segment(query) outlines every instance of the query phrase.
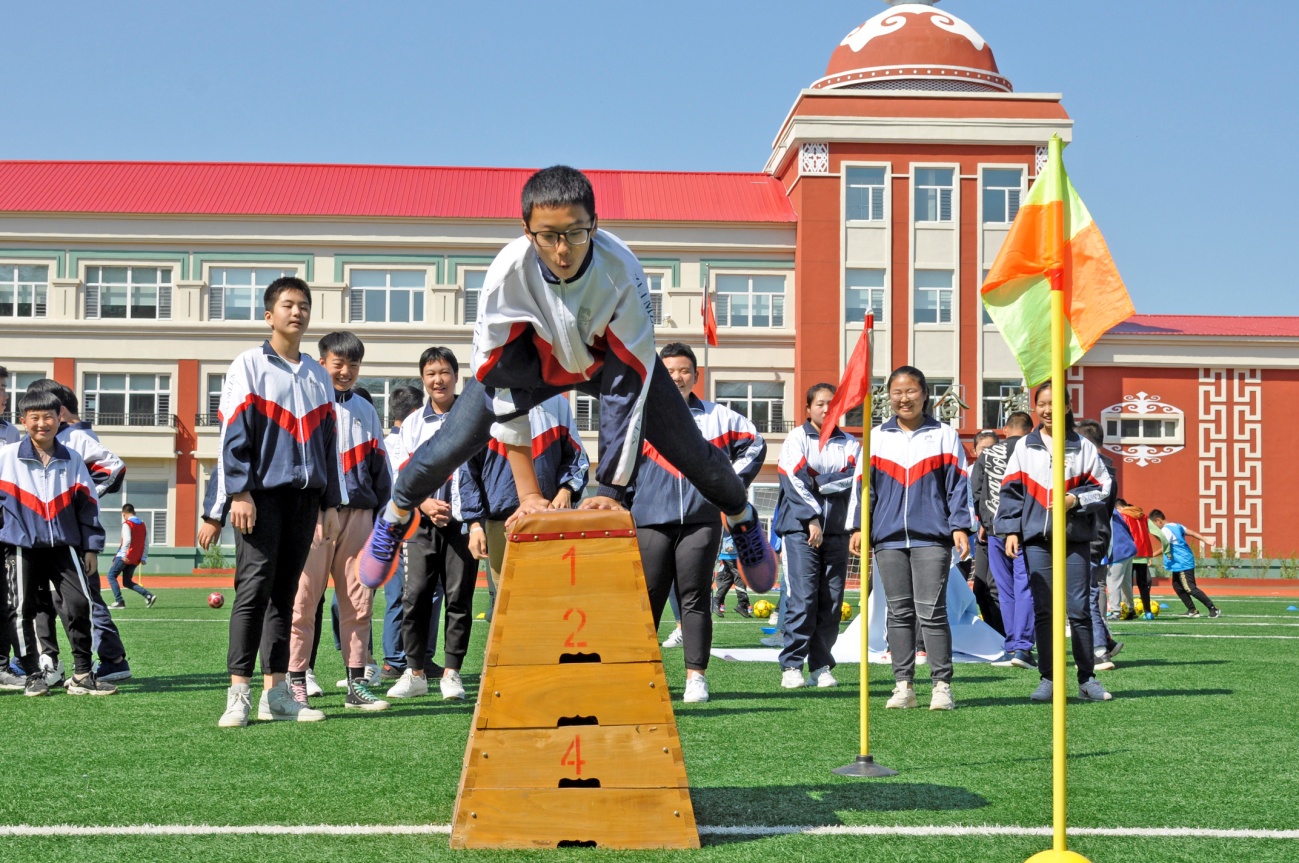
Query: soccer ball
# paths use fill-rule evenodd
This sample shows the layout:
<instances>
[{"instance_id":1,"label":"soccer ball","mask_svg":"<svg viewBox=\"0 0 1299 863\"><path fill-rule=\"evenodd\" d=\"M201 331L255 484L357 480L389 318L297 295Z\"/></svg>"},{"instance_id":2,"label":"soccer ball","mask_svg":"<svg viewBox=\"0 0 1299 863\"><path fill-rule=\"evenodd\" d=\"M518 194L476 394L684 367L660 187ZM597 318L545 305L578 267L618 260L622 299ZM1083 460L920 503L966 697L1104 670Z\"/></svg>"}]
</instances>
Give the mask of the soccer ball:
<instances>
[{"instance_id":1,"label":"soccer ball","mask_svg":"<svg viewBox=\"0 0 1299 863\"><path fill-rule=\"evenodd\" d=\"M1137 614L1141 613L1139 608L1135 611L1130 607L1126 601L1121 602L1119 619L1123 621L1134 619ZM1139 596L1136 602L1140 602Z\"/></svg>"},{"instance_id":2,"label":"soccer ball","mask_svg":"<svg viewBox=\"0 0 1299 863\"><path fill-rule=\"evenodd\" d=\"M1141 598L1137 597L1134 601L1134 609L1137 615L1142 615L1147 611ZM1160 603L1152 600L1151 607L1147 610L1154 616L1158 616L1161 609Z\"/></svg>"},{"instance_id":3,"label":"soccer ball","mask_svg":"<svg viewBox=\"0 0 1299 863\"><path fill-rule=\"evenodd\" d=\"M774 610L774 606L770 601L763 599L758 599L752 606L752 611L755 617L762 618L769 618Z\"/></svg>"},{"instance_id":4,"label":"soccer ball","mask_svg":"<svg viewBox=\"0 0 1299 863\"><path fill-rule=\"evenodd\" d=\"M218 609L224 606L224 597L222 593L218 592L212 592L207 599L209 607L214 609Z\"/></svg>"},{"instance_id":5,"label":"soccer ball","mask_svg":"<svg viewBox=\"0 0 1299 863\"><path fill-rule=\"evenodd\" d=\"M852 616L852 607L848 602L843 602L841 610L841 620L846 622L850 620Z\"/></svg>"}]
</instances>

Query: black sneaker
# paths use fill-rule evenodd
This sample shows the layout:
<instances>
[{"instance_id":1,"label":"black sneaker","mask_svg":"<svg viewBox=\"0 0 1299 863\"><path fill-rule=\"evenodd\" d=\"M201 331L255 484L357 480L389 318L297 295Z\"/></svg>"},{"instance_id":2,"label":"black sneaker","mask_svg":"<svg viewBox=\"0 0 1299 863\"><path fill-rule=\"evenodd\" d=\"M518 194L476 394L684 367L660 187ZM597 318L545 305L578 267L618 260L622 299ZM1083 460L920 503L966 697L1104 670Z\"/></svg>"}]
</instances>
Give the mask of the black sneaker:
<instances>
[{"instance_id":1,"label":"black sneaker","mask_svg":"<svg viewBox=\"0 0 1299 863\"><path fill-rule=\"evenodd\" d=\"M147 609L148 608L152 608L156 601L158 597L154 594L149 594L145 599Z\"/></svg>"},{"instance_id":2,"label":"black sneaker","mask_svg":"<svg viewBox=\"0 0 1299 863\"><path fill-rule=\"evenodd\" d=\"M711 613L719 617L724 617L725 611L724 607L718 602L716 598L710 600Z\"/></svg>"},{"instance_id":3,"label":"black sneaker","mask_svg":"<svg viewBox=\"0 0 1299 863\"><path fill-rule=\"evenodd\" d=\"M1037 662L1032 652L1027 650L1016 650L1013 655L1010 661L1013 666L1024 669L1033 669L1037 668Z\"/></svg>"},{"instance_id":4,"label":"black sneaker","mask_svg":"<svg viewBox=\"0 0 1299 863\"><path fill-rule=\"evenodd\" d=\"M114 684L99 680L93 673L79 676L74 676L67 681L66 688L70 695L87 695L98 696L111 695L117 693L117 688Z\"/></svg>"},{"instance_id":5,"label":"black sneaker","mask_svg":"<svg viewBox=\"0 0 1299 863\"><path fill-rule=\"evenodd\" d=\"M381 668L380 679L386 681L394 681L400 679L404 671L404 668L398 668L387 663L384 663Z\"/></svg>"},{"instance_id":6,"label":"black sneaker","mask_svg":"<svg viewBox=\"0 0 1299 863\"><path fill-rule=\"evenodd\" d=\"M1181 616L1185 618L1200 618L1201 616L1199 611L1194 609L1187 612Z\"/></svg>"},{"instance_id":7,"label":"black sneaker","mask_svg":"<svg viewBox=\"0 0 1299 863\"><path fill-rule=\"evenodd\" d=\"M27 675L24 690L24 695L29 697L50 696L50 688L43 674L37 672L32 674Z\"/></svg>"},{"instance_id":8,"label":"black sneaker","mask_svg":"<svg viewBox=\"0 0 1299 863\"><path fill-rule=\"evenodd\" d=\"M364 678L351 678L348 682L348 690L344 706L348 709L358 709L368 711L380 711L387 710L390 706L388 701L378 698L369 688Z\"/></svg>"},{"instance_id":9,"label":"black sneaker","mask_svg":"<svg viewBox=\"0 0 1299 863\"><path fill-rule=\"evenodd\" d=\"M117 600L112 603L106 606L110 609L126 609L126 604L121 600Z\"/></svg>"},{"instance_id":10,"label":"black sneaker","mask_svg":"<svg viewBox=\"0 0 1299 863\"><path fill-rule=\"evenodd\" d=\"M1209 612L1209 616L1212 620L1221 616L1222 616L1222 611L1219 607L1215 607L1211 608Z\"/></svg>"},{"instance_id":11,"label":"black sneaker","mask_svg":"<svg viewBox=\"0 0 1299 863\"><path fill-rule=\"evenodd\" d=\"M124 657L115 662L109 661L101 661L95 673L97 679L106 682L116 682L131 679L132 672L127 658Z\"/></svg>"},{"instance_id":12,"label":"black sneaker","mask_svg":"<svg viewBox=\"0 0 1299 863\"><path fill-rule=\"evenodd\" d=\"M747 619L753 617L753 613L750 605L737 605L737 612L743 617Z\"/></svg>"}]
</instances>

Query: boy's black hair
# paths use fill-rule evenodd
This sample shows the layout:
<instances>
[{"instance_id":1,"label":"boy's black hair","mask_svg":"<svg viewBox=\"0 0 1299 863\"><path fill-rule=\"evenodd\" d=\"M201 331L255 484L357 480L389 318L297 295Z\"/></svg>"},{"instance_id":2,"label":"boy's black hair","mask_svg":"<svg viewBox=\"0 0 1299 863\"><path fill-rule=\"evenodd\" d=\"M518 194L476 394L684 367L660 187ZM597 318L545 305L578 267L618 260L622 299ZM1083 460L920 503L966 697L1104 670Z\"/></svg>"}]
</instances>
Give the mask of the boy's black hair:
<instances>
[{"instance_id":1,"label":"boy's black hair","mask_svg":"<svg viewBox=\"0 0 1299 863\"><path fill-rule=\"evenodd\" d=\"M264 309L268 312L272 310L279 297L287 291L295 290L304 294L310 306L312 300L310 288L304 280L295 276L282 276L271 282L266 289L264 295Z\"/></svg>"},{"instance_id":2,"label":"boy's black hair","mask_svg":"<svg viewBox=\"0 0 1299 863\"><path fill-rule=\"evenodd\" d=\"M690 361L693 373L698 371L698 364L696 356L691 348L686 344L679 342L674 342L664 346L659 355L663 359L674 357L682 357L686 358Z\"/></svg>"},{"instance_id":3,"label":"boy's black hair","mask_svg":"<svg viewBox=\"0 0 1299 863\"><path fill-rule=\"evenodd\" d=\"M318 342L320 360L324 360L331 354L337 355L349 362L360 362L364 359L365 347L360 338L350 331L334 331L323 336Z\"/></svg>"},{"instance_id":4,"label":"boy's black hair","mask_svg":"<svg viewBox=\"0 0 1299 863\"><path fill-rule=\"evenodd\" d=\"M1150 519L1167 520L1163 512L1158 509L1153 509L1149 514Z\"/></svg>"},{"instance_id":5,"label":"boy's black hair","mask_svg":"<svg viewBox=\"0 0 1299 863\"><path fill-rule=\"evenodd\" d=\"M833 396L837 391L836 385L825 382L814 383L807 391L806 396L806 407L810 407L815 398L817 393L823 390L828 390Z\"/></svg>"},{"instance_id":6,"label":"boy's black hair","mask_svg":"<svg viewBox=\"0 0 1299 863\"><path fill-rule=\"evenodd\" d=\"M9 377L9 373L6 367L0 365L0 379L3 379L7 381Z\"/></svg>"},{"instance_id":7,"label":"boy's black hair","mask_svg":"<svg viewBox=\"0 0 1299 863\"><path fill-rule=\"evenodd\" d=\"M27 392L33 392L52 393L59 401L61 405L74 415L79 415L79 401L75 391L60 382L47 378L42 378L34 381L27 387Z\"/></svg>"},{"instance_id":8,"label":"boy's black hair","mask_svg":"<svg viewBox=\"0 0 1299 863\"><path fill-rule=\"evenodd\" d=\"M1072 408L1071 397L1066 389L1066 404L1067 408L1064 423L1064 427L1067 435L1076 431L1076 424ZM1048 380L1037 388L1033 395L1033 402L1035 406L1043 392L1052 390L1052 382Z\"/></svg>"},{"instance_id":9,"label":"boy's black hair","mask_svg":"<svg viewBox=\"0 0 1299 863\"><path fill-rule=\"evenodd\" d=\"M1097 421L1093 419L1082 419L1077 421L1075 427L1078 432L1092 442L1098 449L1102 447L1104 439L1104 433L1101 424Z\"/></svg>"},{"instance_id":10,"label":"boy's black hair","mask_svg":"<svg viewBox=\"0 0 1299 863\"><path fill-rule=\"evenodd\" d=\"M367 388L360 386L355 386L351 389L353 393L367 401L372 405L374 405L374 398Z\"/></svg>"},{"instance_id":11,"label":"boy's black hair","mask_svg":"<svg viewBox=\"0 0 1299 863\"><path fill-rule=\"evenodd\" d=\"M913 366L904 365L897 368L891 373L886 382L886 393L890 391L892 384L896 378L904 376L910 377L916 380L925 397L922 408L922 413L925 417L931 414L931 399L929 386L926 377L922 371Z\"/></svg>"},{"instance_id":12,"label":"boy's black hair","mask_svg":"<svg viewBox=\"0 0 1299 863\"><path fill-rule=\"evenodd\" d=\"M994 430L982 430L975 435L976 443L979 439L990 438L995 442L1000 442L1000 435Z\"/></svg>"},{"instance_id":13,"label":"boy's black hair","mask_svg":"<svg viewBox=\"0 0 1299 863\"><path fill-rule=\"evenodd\" d=\"M1026 433L1032 429L1033 425L1032 419L1030 414L1024 411L1014 411L1007 416L1005 424L1005 428L1010 429L1015 428L1023 430Z\"/></svg>"},{"instance_id":14,"label":"boy's black hair","mask_svg":"<svg viewBox=\"0 0 1299 863\"><path fill-rule=\"evenodd\" d=\"M129 514L135 514L136 511L134 506L129 503L125 503L122 505L121 512Z\"/></svg>"},{"instance_id":15,"label":"boy's black hair","mask_svg":"<svg viewBox=\"0 0 1299 863\"><path fill-rule=\"evenodd\" d=\"M522 214L524 222L530 224L530 218L534 207L557 208L578 204L585 208L594 221L596 217L595 198L591 182L582 172L564 165L556 165L536 172L526 182L522 192Z\"/></svg>"},{"instance_id":16,"label":"boy's black hair","mask_svg":"<svg viewBox=\"0 0 1299 863\"><path fill-rule=\"evenodd\" d=\"M402 420L421 407L423 399L423 393L417 388L408 384L392 388L389 398L389 424Z\"/></svg>"},{"instance_id":17,"label":"boy's black hair","mask_svg":"<svg viewBox=\"0 0 1299 863\"><path fill-rule=\"evenodd\" d=\"M17 412L20 417L31 411L50 411L57 416L63 406L61 401L54 392L47 390L35 390L29 389L18 399Z\"/></svg>"},{"instance_id":18,"label":"boy's black hair","mask_svg":"<svg viewBox=\"0 0 1299 863\"><path fill-rule=\"evenodd\" d=\"M454 353L450 348L443 346L434 346L425 350L422 354L419 361L419 371L422 378L425 367L430 363L439 360L446 363L451 367L453 374L458 377L459 365Z\"/></svg>"}]
</instances>

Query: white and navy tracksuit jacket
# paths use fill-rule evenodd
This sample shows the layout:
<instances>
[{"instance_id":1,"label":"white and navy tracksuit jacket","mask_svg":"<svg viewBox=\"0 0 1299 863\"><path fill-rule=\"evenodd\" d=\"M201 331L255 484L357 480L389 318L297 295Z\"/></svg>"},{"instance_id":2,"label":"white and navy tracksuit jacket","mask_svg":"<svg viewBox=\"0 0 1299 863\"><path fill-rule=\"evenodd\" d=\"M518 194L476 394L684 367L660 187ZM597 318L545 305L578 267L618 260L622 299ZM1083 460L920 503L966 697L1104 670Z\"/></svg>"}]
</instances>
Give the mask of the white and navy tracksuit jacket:
<instances>
[{"instance_id":1,"label":"white and navy tracksuit jacket","mask_svg":"<svg viewBox=\"0 0 1299 863\"><path fill-rule=\"evenodd\" d=\"M83 459L69 448L56 441L50 462L43 466L31 440L27 439L0 448L0 507L3 511L3 520L0 524L0 543L27 549L68 547L80 551L102 552L105 545L105 532L98 518L99 508L93 479Z\"/></svg>"},{"instance_id":2,"label":"white and navy tracksuit jacket","mask_svg":"<svg viewBox=\"0 0 1299 863\"><path fill-rule=\"evenodd\" d=\"M774 528L778 535L807 532L809 522L817 519L825 535L847 534L851 531L849 506L853 481L861 455L861 446L855 438L836 428L823 449L819 442L819 432L810 421L790 432L782 446L778 464L780 488L777 507L779 512Z\"/></svg>"},{"instance_id":3,"label":"white and navy tracksuit jacket","mask_svg":"<svg viewBox=\"0 0 1299 863\"><path fill-rule=\"evenodd\" d=\"M557 395L532 408L527 416L530 425L532 456L541 493L550 501L564 486L571 490L575 501L580 500L587 483L590 465L568 398L562 395ZM519 506L518 495L503 443L494 437L489 443L482 465L482 486L486 501L486 518L495 521L507 519Z\"/></svg>"},{"instance_id":4,"label":"white and navy tracksuit jacket","mask_svg":"<svg viewBox=\"0 0 1299 863\"><path fill-rule=\"evenodd\" d=\"M430 497L451 503L452 521L458 523L457 531L463 524L484 518L485 504L481 483L483 455L479 453L463 465ZM401 465L405 464L418 447L437 433L450 414L440 414L435 411L430 400L424 406L403 420L400 430L400 445L406 455Z\"/></svg>"},{"instance_id":5,"label":"white and navy tracksuit jacket","mask_svg":"<svg viewBox=\"0 0 1299 863\"><path fill-rule=\"evenodd\" d=\"M973 526L965 451L954 428L927 416L919 428L912 433L901 426L895 417L872 429L870 466L871 528L872 547L888 549L952 544L953 531L971 531ZM860 487L854 483L852 523L860 526L860 514L857 504Z\"/></svg>"},{"instance_id":6,"label":"white and navy tracksuit jacket","mask_svg":"<svg viewBox=\"0 0 1299 863\"><path fill-rule=\"evenodd\" d=\"M321 509L349 505L341 473L332 381L317 361L302 353L297 369L277 354L268 342L240 354L229 367L220 404L221 442L215 482L210 483L205 500L205 517L223 521L232 495L248 491L293 488L319 492Z\"/></svg>"},{"instance_id":7,"label":"white and navy tracksuit jacket","mask_svg":"<svg viewBox=\"0 0 1299 863\"><path fill-rule=\"evenodd\" d=\"M97 497L119 491L125 478L126 467L123 461L104 446L92 428L90 422L81 421L62 425L57 435L57 439L70 449L82 456L95 482Z\"/></svg>"},{"instance_id":8,"label":"white and navy tracksuit jacket","mask_svg":"<svg viewBox=\"0 0 1299 863\"><path fill-rule=\"evenodd\" d=\"M642 419L649 375L657 362L651 314L652 305L644 272L637 258L623 242L605 230L593 233L588 254L575 277L564 282L544 267L527 236L516 239L497 255L486 275L474 339L472 365L474 376L485 386L497 418L526 411L558 391L576 388L600 398L599 493L621 500L634 475L640 451ZM494 426L492 435L507 445L524 446L532 439L526 415Z\"/></svg>"},{"instance_id":9,"label":"white and navy tracksuit jacket","mask_svg":"<svg viewBox=\"0 0 1299 863\"><path fill-rule=\"evenodd\" d=\"M706 500L696 488L647 441L642 443L642 454L635 481L631 509L636 525L696 524L717 523L721 518L720 510ZM736 473L747 488L759 474L766 454L767 444L749 419L725 406L701 399L691 394L688 404L696 425L705 439L726 452Z\"/></svg>"},{"instance_id":10,"label":"white and navy tracksuit jacket","mask_svg":"<svg viewBox=\"0 0 1299 863\"><path fill-rule=\"evenodd\" d=\"M370 402L349 390L345 393L335 392L335 413L339 450L348 507L356 509L376 509L386 504L391 494L392 478L384 443L384 433L377 411Z\"/></svg>"},{"instance_id":11,"label":"white and navy tracksuit jacket","mask_svg":"<svg viewBox=\"0 0 1299 863\"><path fill-rule=\"evenodd\" d=\"M0 446L6 445L20 441L23 436L23 431L16 426L1 418L0 419Z\"/></svg>"},{"instance_id":12,"label":"white and navy tracksuit jacket","mask_svg":"<svg viewBox=\"0 0 1299 863\"><path fill-rule=\"evenodd\" d=\"M1000 499L994 524L997 536L1018 536L1022 542L1044 542L1050 540L1053 477L1051 444L1039 427L1019 441L1010 454L1000 489ZM1096 514L1104 515L1112 481L1093 443L1071 431L1065 438L1065 472L1067 492L1077 497L1077 505L1067 513L1066 534L1068 542L1091 542L1096 536Z\"/></svg>"}]
</instances>

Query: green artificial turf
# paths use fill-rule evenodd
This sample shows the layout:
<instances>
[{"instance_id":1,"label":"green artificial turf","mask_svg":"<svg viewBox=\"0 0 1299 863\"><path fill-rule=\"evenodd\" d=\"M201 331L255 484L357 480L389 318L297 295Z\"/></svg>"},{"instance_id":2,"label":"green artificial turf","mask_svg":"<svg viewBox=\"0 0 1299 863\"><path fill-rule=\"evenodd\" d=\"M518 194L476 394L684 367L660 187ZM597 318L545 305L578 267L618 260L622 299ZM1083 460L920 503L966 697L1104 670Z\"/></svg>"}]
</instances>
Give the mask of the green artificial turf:
<instances>
[{"instance_id":1,"label":"green artificial turf","mask_svg":"<svg viewBox=\"0 0 1299 863\"><path fill-rule=\"evenodd\" d=\"M330 718L318 724L256 723L243 730L215 727L224 704L228 612L206 607L207 591L169 589L152 610L133 600L116 615L136 676L112 698L30 698L0 692L0 722L9 743L0 778L0 824L61 825L447 824L450 819L473 706L426 698L397 703L385 714L344 713L342 691L332 687L344 670L326 635L317 672L328 694L314 701ZM960 709L950 713L882 710L891 682L887 667L871 666L872 747L878 761L901 772L888 780L846 780L829 772L856 756L859 668L841 665L837 690L782 691L777 665L714 661L709 672L711 702L676 706L697 822L702 825L1050 825L1051 816L1051 707L1027 702L1037 675L982 665L957 665L953 687ZM1220 620L1163 619L1114 625L1126 648L1104 680L1117 698L1108 704L1070 704L1070 825L1074 827L1299 828L1299 694L1293 685L1299 649L1299 614L1283 610L1295 600L1223 599ZM0 861L195 860L418 860L450 854L445 836L328 836L55 837L0 838ZM759 838L709 835L690 859L1020 861L1049 844L1043 837L868 837L796 835ZM1299 861L1299 840L1077 838L1070 846L1099 861ZM731 615L714 627L717 646L756 646L761 624ZM474 698L487 627L478 622L464 676ZM610 853L584 850L492 856L555 860L607 858ZM677 700L684 677L681 650L667 650L667 674ZM617 856L656 861L682 855L645 853ZM1211 640L1169 636L1210 634L1250 637Z\"/></svg>"}]
</instances>

